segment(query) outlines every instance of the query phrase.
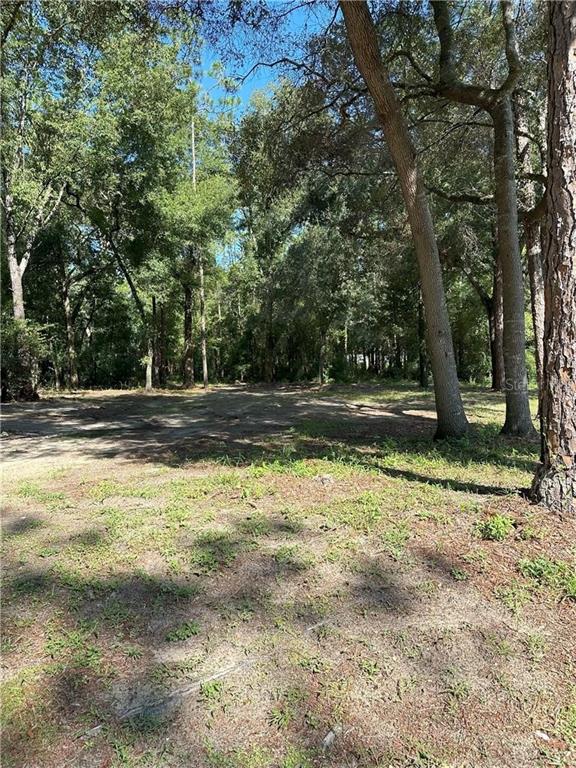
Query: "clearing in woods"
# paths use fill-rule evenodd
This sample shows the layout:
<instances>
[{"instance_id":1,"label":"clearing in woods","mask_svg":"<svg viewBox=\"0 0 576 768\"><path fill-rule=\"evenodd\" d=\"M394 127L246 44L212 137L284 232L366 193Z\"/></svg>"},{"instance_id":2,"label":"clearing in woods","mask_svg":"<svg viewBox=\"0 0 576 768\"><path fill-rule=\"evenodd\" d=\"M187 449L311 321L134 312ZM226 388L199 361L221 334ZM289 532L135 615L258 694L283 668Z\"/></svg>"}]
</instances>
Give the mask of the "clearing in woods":
<instances>
[{"instance_id":1,"label":"clearing in woods","mask_svg":"<svg viewBox=\"0 0 576 768\"><path fill-rule=\"evenodd\" d=\"M576 616L575 522L560 521L524 500L518 490L530 485L538 444L498 437L504 407L500 395L470 388L464 395L475 433L472 440L433 444L434 415L431 395L409 388L356 386L315 388L220 387L202 391L154 394L101 392L5 406L3 427L4 505L3 757L5 766L100 768L105 766L287 768L318 766L461 766L515 768L574 765L576 742L575 658Z\"/></svg>"}]
</instances>

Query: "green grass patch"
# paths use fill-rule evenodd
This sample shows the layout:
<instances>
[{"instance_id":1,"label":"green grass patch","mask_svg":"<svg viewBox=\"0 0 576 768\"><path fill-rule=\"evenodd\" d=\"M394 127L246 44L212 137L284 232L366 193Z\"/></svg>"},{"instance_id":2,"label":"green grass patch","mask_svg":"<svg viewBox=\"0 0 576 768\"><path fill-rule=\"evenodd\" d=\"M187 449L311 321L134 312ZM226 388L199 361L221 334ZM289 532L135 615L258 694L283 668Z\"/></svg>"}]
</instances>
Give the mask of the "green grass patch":
<instances>
[{"instance_id":1,"label":"green grass patch","mask_svg":"<svg viewBox=\"0 0 576 768\"><path fill-rule=\"evenodd\" d=\"M175 628L166 634L166 641L171 642L177 642L184 641L199 634L200 628L197 622L192 620L189 620Z\"/></svg>"},{"instance_id":2,"label":"green grass patch","mask_svg":"<svg viewBox=\"0 0 576 768\"><path fill-rule=\"evenodd\" d=\"M345 525L359 532L368 533L374 529L383 518L383 500L380 494L370 491L366 491L355 498L339 500L323 508L322 512L330 521L339 525Z\"/></svg>"},{"instance_id":3,"label":"green grass patch","mask_svg":"<svg viewBox=\"0 0 576 768\"><path fill-rule=\"evenodd\" d=\"M576 601L576 566L570 564L560 560L552 560L543 556L532 559L522 559L518 564L518 569L522 575L530 579L536 586L549 588L557 593L560 598L568 598Z\"/></svg>"},{"instance_id":4,"label":"green grass patch","mask_svg":"<svg viewBox=\"0 0 576 768\"><path fill-rule=\"evenodd\" d=\"M16 492L19 497L33 500L45 504L56 504L62 502L66 499L66 495L62 492L43 490L37 483L26 481L19 484Z\"/></svg>"}]
</instances>

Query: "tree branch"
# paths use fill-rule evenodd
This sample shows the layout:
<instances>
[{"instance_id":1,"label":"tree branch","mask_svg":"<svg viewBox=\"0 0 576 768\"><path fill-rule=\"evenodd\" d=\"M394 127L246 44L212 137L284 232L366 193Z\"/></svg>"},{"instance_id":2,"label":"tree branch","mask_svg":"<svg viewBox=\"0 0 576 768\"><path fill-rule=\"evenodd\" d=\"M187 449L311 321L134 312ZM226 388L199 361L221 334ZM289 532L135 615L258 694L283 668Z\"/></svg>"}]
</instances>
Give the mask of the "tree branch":
<instances>
[{"instance_id":1,"label":"tree branch","mask_svg":"<svg viewBox=\"0 0 576 768\"><path fill-rule=\"evenodd\" d=\"M460 203L469 203L477 205L491 205L494 201L494 195L480 195L473 193L450 194L434 186L426 185L427 190L451 202Z\"/></svg>"}]
</instances>

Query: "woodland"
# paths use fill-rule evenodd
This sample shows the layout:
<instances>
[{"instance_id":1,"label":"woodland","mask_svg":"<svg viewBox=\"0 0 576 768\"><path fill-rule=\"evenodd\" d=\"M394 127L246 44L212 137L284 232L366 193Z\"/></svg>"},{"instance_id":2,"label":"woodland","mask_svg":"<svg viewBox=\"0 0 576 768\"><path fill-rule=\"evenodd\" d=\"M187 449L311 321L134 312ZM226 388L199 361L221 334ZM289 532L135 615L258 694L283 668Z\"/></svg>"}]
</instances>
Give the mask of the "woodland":
<instances>
[{"instance_id":1,"label":"woodland","mask_svg":"<svg viewBox=\"0 0 576 768\"><path fill-rule=\"evenodd\" d=\"M574 657L576 573L576 2L563 0L6 0L1 4L1 290L4 499L4 754L7 766L136 766L506 768L569 766L576 757Z\"/></svg>"}]
</instances>

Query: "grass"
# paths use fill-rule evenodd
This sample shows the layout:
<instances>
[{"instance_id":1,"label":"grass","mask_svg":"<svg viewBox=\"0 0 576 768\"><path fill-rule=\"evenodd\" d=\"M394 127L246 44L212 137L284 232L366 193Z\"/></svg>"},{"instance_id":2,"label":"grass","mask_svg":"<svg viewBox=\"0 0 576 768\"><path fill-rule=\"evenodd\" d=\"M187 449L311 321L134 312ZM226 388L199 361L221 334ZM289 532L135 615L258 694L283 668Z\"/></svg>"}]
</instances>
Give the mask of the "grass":
<instances>
[{"instance_id":1,"label":"grass","mask_svg":"<svg viewBox=\"0 0 576 768\"><path fill-rule=\"evenodd\" d=\"M576 600L576 562L572 565L563 561L550 559L542 556L531 559L521 559L518 565L518 569L522 575L528 577L535 585L551 589L561 598Z\"/></svg>"},{"instance_id":2,"label":"grass","mask_svg":"<svg viewBox=\"0 0 576 768\"><path fill-rule=\"evenodd\" d=\"M179 642L184 641L198 634L200 630L198 623L194 621L187 621L168 632L165 639L169 642Z\"/></svg>"},{"instance_id":3,"label":"grass","mask_svg":"<svg viewBox=\"0 0 576 768\"><path fill-rule=\"evenodd\" d=\"M89 458L84 465L59 468L8 485L8 502L15 514L3 542L5 573L2 648L11 671L3 686L4 759L8 768L82 763L139 767L308 768L327 765L399 766L521 763L524 753L540 768L531 738L537 721L567 743L575 742L571 617L575 588L573 540L562 523L529 505L515 491L530 484L537 445L498 437L503 405L499 396L474 390L464 393L474 428L468 439L435 443L412 426L403 413L430 407L430 394L403 385L398 388L332 388L296 395L322 407L321 415L296 417L282 432L252 429L232 446L204 449L195 443L148 461ZM382 434L382 423L356 409L361 403L393 407L392 434ZM325 396L347 403L344 416L331 419ZM282 407L282 396L266 391L261 409ZM486 724L506 721L506 743ZM173 395L169 412L191 416ZM136 706L139 713L123 719L120 714ZM394 722L394 739L382 726Z\"/></svg>"}]
</instances>

